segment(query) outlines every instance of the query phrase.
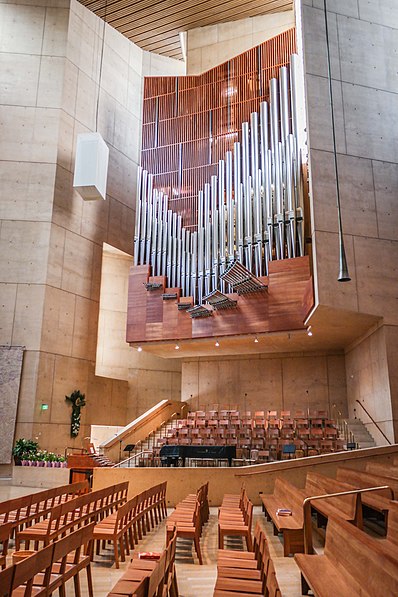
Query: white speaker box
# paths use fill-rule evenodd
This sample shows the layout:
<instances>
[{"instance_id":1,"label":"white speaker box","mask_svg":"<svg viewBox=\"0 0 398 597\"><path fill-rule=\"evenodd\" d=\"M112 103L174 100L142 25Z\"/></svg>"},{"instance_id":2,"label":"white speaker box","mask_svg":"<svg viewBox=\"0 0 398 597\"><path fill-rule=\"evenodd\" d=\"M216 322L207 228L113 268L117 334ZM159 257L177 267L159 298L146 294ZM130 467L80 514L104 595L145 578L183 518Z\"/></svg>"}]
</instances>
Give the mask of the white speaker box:
<instances>
[{"instance_id":1,"label":"white speaker box","mask_svg":"<svg viewBox=\"0 0 398 597\"><path fill-rule=\"evenodd\" d=\"M99 132L87 133L79 134L77 140L75 166L73 185L84 200L106 199L106 190L107 176L109 157L109 149Z\"/></svg>"}]
</instances>

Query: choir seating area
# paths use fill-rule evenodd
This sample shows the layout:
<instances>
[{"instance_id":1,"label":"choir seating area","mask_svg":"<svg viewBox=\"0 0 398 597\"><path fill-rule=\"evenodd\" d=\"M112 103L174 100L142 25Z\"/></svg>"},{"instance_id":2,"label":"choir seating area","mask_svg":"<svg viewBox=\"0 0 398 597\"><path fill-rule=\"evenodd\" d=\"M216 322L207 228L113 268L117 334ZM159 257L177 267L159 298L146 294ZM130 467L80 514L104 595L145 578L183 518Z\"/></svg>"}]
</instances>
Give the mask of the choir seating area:
<instances>
[{"instance_id":1,"label":"choir seating area","mask_svg":"<svg viewBox=\"0 0 398 597\"><path fill-rule=\"evenodd\" d=\"M301 457L340 451L344 449L344 441L340 439L336 423L325 410L309 411L257 411L240 411L236 409L204 410L188 412L187 418L174 420L165 437L158 439L154 454L153 464L159 464L159 452L162 445L226 446L236 446L236 458L232 461L235 466ZM207 461L191 459L190 466L205 465L214 466L221 463L211 459Z\"/></svg>"}]
</instances>

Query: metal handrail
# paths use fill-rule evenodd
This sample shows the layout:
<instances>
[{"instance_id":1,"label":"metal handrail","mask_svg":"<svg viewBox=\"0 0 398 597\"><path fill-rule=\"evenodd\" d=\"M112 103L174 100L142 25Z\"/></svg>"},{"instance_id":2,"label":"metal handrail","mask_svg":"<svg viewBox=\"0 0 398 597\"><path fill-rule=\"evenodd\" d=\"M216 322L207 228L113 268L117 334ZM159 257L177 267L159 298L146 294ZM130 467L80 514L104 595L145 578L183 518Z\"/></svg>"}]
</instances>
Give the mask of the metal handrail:
<instances>
[{"instance_id":1,"label":"metal handrail","mask_svg":"<svg viewBox=\"0 0 398 597\"><path fill-rule=\"evenodd\" d=\"M383 436L385 438L389 445L393 445L392 444L391 442L382 430L379 425L374 419L363 405L357 398L356 401L362 408Z\"/></svg>"},{"instance_id":2,"label":"metal handrail","mask_svg":"<svg viewBox=\"0 0 398 597\"><path fill-rule=\"evenodd\" d=\"M143 455L144 454L153 454L153 450L144 450L134 455L129 457L126 459L117 463L110 468L117 468L121 467L121 465L125 463L135 459Z\"/></svg>"},{"instance_id":3,"label":"metal handrail","mask_svg":"<svg viewBox=\"0 0 398 597\"><path fill-rule=\"evenodd\" d=\"M312 530L311 502L316 500L325 499L347 495L359 494L379 490L390 489L389 485L383 485L385 486L372 487L333 493L306 497L303 502L303 523L304 545L304 550L306 554L313 554ZM356 508L356 518L358 513L358 508L362 505L357 503Z\"/></svg>"}]
</instances>

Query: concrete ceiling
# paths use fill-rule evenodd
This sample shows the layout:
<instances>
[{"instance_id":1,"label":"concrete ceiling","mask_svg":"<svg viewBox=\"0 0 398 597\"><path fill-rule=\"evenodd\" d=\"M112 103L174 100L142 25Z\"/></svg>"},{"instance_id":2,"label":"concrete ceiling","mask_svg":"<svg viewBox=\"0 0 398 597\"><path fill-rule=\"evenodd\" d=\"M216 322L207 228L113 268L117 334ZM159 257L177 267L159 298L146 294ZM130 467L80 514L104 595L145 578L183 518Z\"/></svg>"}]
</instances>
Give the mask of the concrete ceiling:
<instances>
[{"instance_id":1,"label":"concrete ceiling","mask_svg":"<svg viewBox=\"0 0 398 597\"><path fill-rule=\"evenodd\" d=\"M143 49L163 55L178 59L182 58L179 33L199 27L277 12L291 10L293 6L293 0L249 0L245 2L241 0L141 0L80 0L80 2L124 35Z\"/></svg>"}]
</instances>

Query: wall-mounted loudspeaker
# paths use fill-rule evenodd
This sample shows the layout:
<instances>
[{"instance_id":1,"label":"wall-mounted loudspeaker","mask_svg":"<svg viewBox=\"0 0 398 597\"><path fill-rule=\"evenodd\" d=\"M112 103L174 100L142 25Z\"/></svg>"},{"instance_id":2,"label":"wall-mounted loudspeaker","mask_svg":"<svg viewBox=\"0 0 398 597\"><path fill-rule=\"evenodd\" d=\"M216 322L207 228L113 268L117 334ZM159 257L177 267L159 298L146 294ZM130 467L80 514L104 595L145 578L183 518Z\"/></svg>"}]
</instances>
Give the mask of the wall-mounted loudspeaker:
<instances>
[{"instance_id":1,"label":"wall-mounted loudspeaker","mask_svg":"<svg viewBox=\"0 0 398 597\"><path fill-rule=\"evenodd\" d=\"M77 141L75 167L73 185L84 200L89 200L106 199L106 190L107 176L109 157L109 149L99 132L78 134Z\"/></svg>"}]
</instances>

